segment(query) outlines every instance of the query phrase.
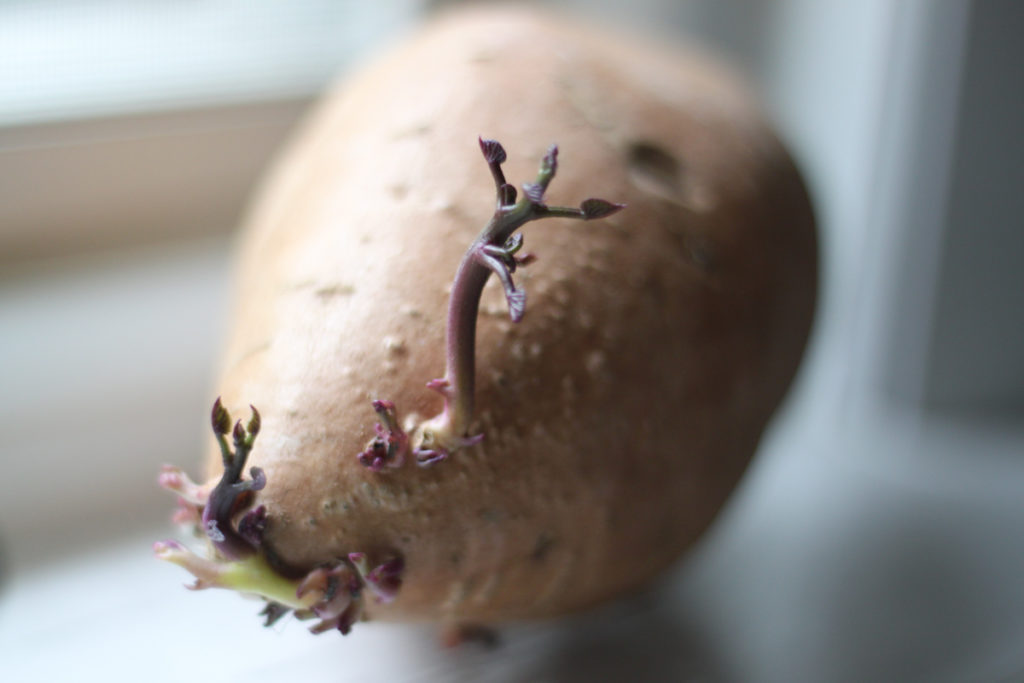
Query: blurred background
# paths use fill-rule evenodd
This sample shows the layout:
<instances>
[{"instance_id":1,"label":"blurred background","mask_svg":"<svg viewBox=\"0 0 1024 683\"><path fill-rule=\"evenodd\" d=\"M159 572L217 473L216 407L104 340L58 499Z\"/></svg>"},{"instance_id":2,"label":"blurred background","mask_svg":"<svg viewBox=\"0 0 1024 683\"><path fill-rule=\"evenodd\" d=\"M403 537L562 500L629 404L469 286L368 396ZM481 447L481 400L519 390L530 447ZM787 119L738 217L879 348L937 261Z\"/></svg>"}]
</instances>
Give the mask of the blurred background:
<instances>
[{"instance_id":1,"label":"blurred background","mask_svg":"<svg viewBox=\"0 0 1024 683\"><path fill-rule=\"evenodd\" d=\"M652 594L567 623L512 627L499 651L438 652L427 629L368 625L346 639L311 638L297 622L263 631L253 615L259 608L232 595L179 591L185 573L151 559L149 543L174 533L167 519L174 501L154 485L161 462L195 463L204 446L206 413L215 391L210 380L225 313L231 235L264 168L315 97L332 79L383 49L447 2L300 0L0 0L0 596L0 680L461 680L1024 681L1024 267L1024 4L1014 0L567 0L547 3L673 40L700 43L726 57L751 81L806 174L820 216L824 285L814 338L799 379L733 502L698 548Z\"/></svg>"}]
</instances>

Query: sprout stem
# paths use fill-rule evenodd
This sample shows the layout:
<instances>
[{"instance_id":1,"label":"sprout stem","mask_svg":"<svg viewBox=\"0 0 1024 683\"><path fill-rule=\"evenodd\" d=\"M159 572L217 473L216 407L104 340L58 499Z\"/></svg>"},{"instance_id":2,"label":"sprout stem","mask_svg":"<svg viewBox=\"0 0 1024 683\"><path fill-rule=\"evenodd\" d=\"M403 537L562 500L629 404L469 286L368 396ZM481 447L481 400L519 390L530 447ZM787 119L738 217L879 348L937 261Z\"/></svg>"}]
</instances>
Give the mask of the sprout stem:
<instances>
[{"instance_id":1,"label":"sprout stem","mask_svg":"<svg viewBox=\"0 0 1024 683\"><path fill-rule=\"evenodd\" d=\"M472 437L468 434L473 419L475 384L475 347L476 325L483 288L493 271L501 280L513 322L521 320L525 309L525 291L516 288L511 276L517 266L527 264L528 258L515 256L522 244L522 238L513 236L525 223L542 218L559 217L586 220L606 217L624 206L598 199L586 199L579 208L551 207L544 203L544 194L557 169L558 148L552 145L542 160L535 183L524 183L522 196L516 201L516 190L506 182L500 166L508 156L497 141L479 139L480 146L495 181L497 205L494 215L466 252L457 270L449 301L446 335L446 369L443 379L431 381L428 386L440 392L444 398L444 407L441 414L420 426L412 448L420 465L429 465L444 459L457 448L479 442L483 435Z\"/></svg>"}]
</instances>

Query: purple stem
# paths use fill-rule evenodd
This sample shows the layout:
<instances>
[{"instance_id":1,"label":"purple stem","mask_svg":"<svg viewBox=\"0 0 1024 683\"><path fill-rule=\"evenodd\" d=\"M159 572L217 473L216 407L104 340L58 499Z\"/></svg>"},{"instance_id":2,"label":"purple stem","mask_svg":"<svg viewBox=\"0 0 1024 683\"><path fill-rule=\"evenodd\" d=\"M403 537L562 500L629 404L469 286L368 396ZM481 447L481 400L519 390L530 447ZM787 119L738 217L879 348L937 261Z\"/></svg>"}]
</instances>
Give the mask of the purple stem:
<instances>
[{"instance_id":1,"label":"purple stem","mask_svg":"<svg viewBox=\"0 0 1024 683\"><path fill-rule=\"evenodd\" d=\"M561 217L585 220L604 217L616 212L625 206L598 199L586 199L579 208L552 207L543 203L543 196L557 169L558 147L552 145L544 156L535 182L523 184L523 196L515 204L515 189L506 182L500 166L506 159L506 152L497 141L480 139L479 144L491 171L497 194L497 208L492 218L475 240L462 259L456 274L449 301L446 336L446 372L442 383L433 383L445 397L444 416L452 433L460 437L466 436L473 415L475 370L475 332L480 300L485 285L492 271L498 274L504 287L513 322L519 322L525 305L525 293L515 288L510 275L517 262L512 253L521 246L521 239L513 245L509 241L517 230L530 221L550 217ZM527 263L529 259L521 259L519 264Z\"/></svg>"},{"instance_id":2,"label":"purple stem","mask_svg":"<svg viewBox=\"0 0 1024 683\"><path fill-rule=\"evenodd\" d=\"M455 434L464 435L470 426L474 407L475 357L475 334L480 301L484 287L493 270L485 264L485 245L501 247L518 228L536 217L535 205L528 201L522 201L512 207L499 209L465 254L456 273L449 301L446 336L446 368L445 379L448 385L443 391L445 398L445 411Z\"/></svg>"},{"instance_id":3,"label":"purple stem","mask_svg":"<svg viewBox=\"0 0 1024 683\"><path fill-rule=\"evenodd\" d=\"M252 415L246 428L239 420L232 430L230 416L218 397L214 405L211 417L213 429L221 451L224 469L221 479L211 492L202 512L202 524L205 532L220 553L230 559L240 559L256 552L265 524L265 510L259 509L244 519L245 530L236 529L232 523L234 516L250 504L254 493L265 487L266 477L259 467L251 467L249 480L241 479L247 459L260 428L260 414L251 405ZM230 432L235 450L229 445L226 437Z\"/></svg>"},{"instance_id":4,"label":"purple stem","mask_svg":"<svg viewBox=\"0 0 1024 683\"><path fill-rule=\"evenodd\" d=\"M457 270L449 299L446 333L446 365L444 378L429 381L427 386L441 393L444 399L444 412L420 426L414 453L418 465L429 466L445 459L456 449L478 443L483 435L469 436L468 431L473 417L475 373L475 339L480 300L488 278L492 272L497 274L503 286L512 321L517 323L523 315L526 301L525 292L515 286L512 275L516 268L533 260L532 255L517 256L524 240L514 233L527 223L541 218L560 217L587 220L606 217L624 206L599 199L587 199L577 208L551 207L544 203L544 195L557 169L558 148L552 145L543 158L535 182L522 184L523 194L516 202L516 189L506 182L501 166L507 155L498 141L479 139L480 146L495 183L497 207L491 219L467 250Z\"/></svg>"}]
</instances>

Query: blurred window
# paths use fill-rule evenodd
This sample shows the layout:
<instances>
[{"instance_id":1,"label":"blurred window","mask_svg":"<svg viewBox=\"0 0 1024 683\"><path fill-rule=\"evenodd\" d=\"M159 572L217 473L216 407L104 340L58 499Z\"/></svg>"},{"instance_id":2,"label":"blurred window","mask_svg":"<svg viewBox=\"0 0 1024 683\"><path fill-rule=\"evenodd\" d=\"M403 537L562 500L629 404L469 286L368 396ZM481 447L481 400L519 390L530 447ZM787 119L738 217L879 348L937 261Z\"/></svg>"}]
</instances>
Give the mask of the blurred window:
<instances>
[{"instance_id":1,"label":"blurred window","mask_svg":"<svg viewBox=\"0 0 1024 683\"><path fill-rule=\"evenodd\" d=\"M250 187L311 98L352 61L409 25L417 16L424 0L395 0L383 3L313 0L0 0L0 207L0 265L17 261L227 230L236 222Z\"/></svg>"},{"instance_id":2,"label":"blurred window","mask_svg":"<svg viewBox=\"0 0 1024 683\"><path fill-rule=\"evenodd\" d=\"M16 124L258 99L303 96L316 92L345 63L412 19L421 0L395 0L381 3L328 0L18 0L0 3L0 126Z\"/></svg>"}]
</instances>

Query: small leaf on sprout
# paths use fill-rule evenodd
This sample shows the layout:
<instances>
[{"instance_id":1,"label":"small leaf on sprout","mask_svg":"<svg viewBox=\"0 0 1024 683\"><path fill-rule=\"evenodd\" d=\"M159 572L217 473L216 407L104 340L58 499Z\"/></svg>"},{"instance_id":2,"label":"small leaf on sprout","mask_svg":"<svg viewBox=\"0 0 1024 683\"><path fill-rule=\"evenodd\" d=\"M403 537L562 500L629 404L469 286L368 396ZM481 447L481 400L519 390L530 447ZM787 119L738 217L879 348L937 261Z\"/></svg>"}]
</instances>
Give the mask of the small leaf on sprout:
<instances>
[{"instance_id":1,"label":"small leaf on sprout","mask_svg":"<svg viewBox=\"0 0 1024 683\"><path fill-rule=\"evenodd\" d=\"M359 572L361 574L366 574L369 570L368 560L365 553L361 552L352 552L348 554L348 559Z\"/></svg>"},{"instance_id":2,"label":"small leaf on sprout","mask_svg":"<svg viewBox=\"0 0 1024 683\"><path fill-rule=\"evenodd\" d=\"M365 581L370 590L376 595L378 602L389 603L394 600L402 584L402 577L404 570L404 560L399 557L379 565L366 574Z\"/></svg>"},{"instance_id":3,"label":"small leaf on sprout","mask_svg":"<svg viewBox=\"0 0 1024 683\"><path fill-rule=\"evenodd\" d=\"M585 199L581 204L580 208L583 213L583 218L587 220L603 218L613 214L624 208L625 205L609 202L605 200L596 198Z\"/></svg>"},{"instance_id":4,"label":"small leaf on sprout","mask_svg":"<svg viewBox=\"0 0 1024 683\"><path fill-rule=\"evenodd\" d=\"M524 240L522 233L516 232L506 242L504 246L505 251L509 254L515 254L522 247Z\"/></svg>"},{"instance_id":5,"label":"small leaf on sprout","mask_svg":"<svg viewBox=\"0 0 1024 683\"><path fill-rule=\"evenodd\" d=\"M417 465L421 467L430 467L444 460L448 457L449 453L443 449L422 449L415 452Z\"/></svg>"},{"instance_id":6,"label":"small leaf on sprout","mask_svg":"<svg viewBox=\"0 0 1024 683\"><path fill-rule=\"evenodd\" d=\"M290 608L275 602L267 602L264 608L259 614L265 618L263 626L268 627L272 626L289 612Z\"/></svg>"},{"instance_id":7,"label":"small leaf on sprout","mask_svg":"<svg viewBox=\"0 0 1024 683\"><path fill-rule=\"evenodd\" d=\"M338 619L338 623L337 630L344 636L349 634L353 626L360 616L360 608L358 604L353 602Z\"/></svg>"},{"instance_id":8,"label":"small leaf on sprout","mask_svg":"<svg viewBox=\"0 0 1024 683\"><path fill-rule=\"evenodd\" d=\"M230 415L223 405L219 396L214 403L211 415L211 422L214 434L225 435L231 430L231 420Z\"/></svg>"},{"instance_id":9,"label":"small leaf on sprout","mask_svg":"<svg viewBox=\"0 0 1024 683\"><path fill-rule=\"evenodd\" d=\"M524 183L523 186L524 193L531 202L535 204L539 204L542 202L545 188L538 184L534 183Z\"/></svg>"},{"instance_id":10,"label":"small leaf on sprout","mask_svg":"<svg viewBox=\"0 0 1024 683\"><path fill-rule=\"evenodd\" d=\"M267 480L264 471L258 467L251 467L250 472L251 480L248 485L248 490L255 491L260 491L265 487Z\"/></svg>"},{"instance_id":11,"label":"small leaf on sprout","mask_svg":"<svg viewBox=\"0 0 1024 683\"><path fill-rule=\"evenodd\" d=\"M238 420L235 424L232 434L233 439L237 448L242 448L244 445L246 434L244 429L240 420Z\"/></svg>"},{"instance_id":12,"label":"small leaf on sprout","mask_svg":"<svg viewBox=\"0 0 1024 683\"><path fill-rule=\"evenodd\" d=\"M557 170L558 146L553 144L548 150L542 160L541 167L541 172L546 175L554 176Z\"/></svg>"},{"instance_id":13,"label":"small leaf on sprout","mask_svg":"<svg viewBox=\"0 0 1024 683\"><path fill-rule=\"evenodd\" d=\"M261 416L254 406L250 405L252 415L247 426L247 430L250 438L254 438L259 432L261 425Z\"/></svg>"},{"instance_id":14,"label":"small leaf on sprout","mask_svg":"<svg viewBox=\"0 0 1024 683\"><path fill-rule=\"evenodd\" d=\"M506 293L507 302L512 322L519 322L524 316L526 304L526 292L522 289L517 289Z\"/></svg>"},{"instance_id":15,"label":"small leaf on sprout","mask_svg":"<svg viewBox=\"0 0 1024 683\"><path fill-rule=\"evenodd\" d=\"M505 162L507 158L506 152L501 144L497 140L479 138L479 143L484 156L486 160L489 164L500 164Z\"/></svg>"}]
</instances>

